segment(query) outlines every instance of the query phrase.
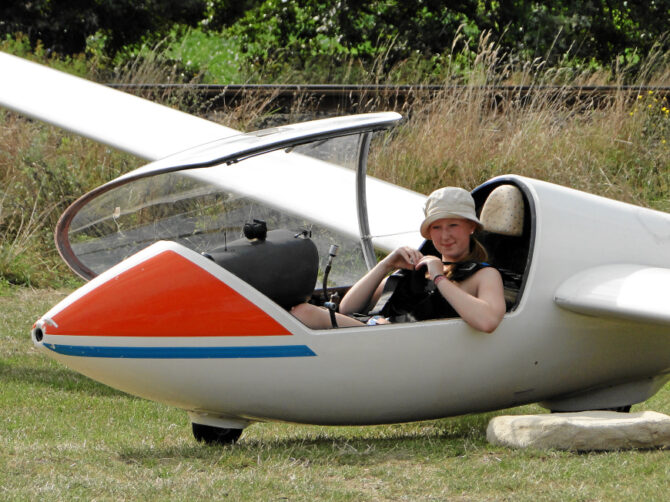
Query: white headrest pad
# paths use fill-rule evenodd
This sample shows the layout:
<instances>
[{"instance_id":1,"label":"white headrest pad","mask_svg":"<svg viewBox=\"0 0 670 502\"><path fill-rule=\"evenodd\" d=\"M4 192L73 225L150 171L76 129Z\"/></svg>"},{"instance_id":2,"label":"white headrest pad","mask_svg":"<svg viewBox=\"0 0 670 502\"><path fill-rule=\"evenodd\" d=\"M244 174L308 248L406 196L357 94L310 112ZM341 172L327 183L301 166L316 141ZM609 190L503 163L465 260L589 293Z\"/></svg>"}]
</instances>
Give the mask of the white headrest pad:
<instances>
[{"instance_id":1,"label":"white headrest pad","mask_svg":"<svg viewBox=\"0 0 670 502\"><path fill-rule=\"evenodd\" d=\"M485 202L481 213L480 218L485 230L495 233L513 236L519 236L523 234L524 212L524 206L523 197L519 189L512 185L501 185L491 192Z\"/></svg>"}]
</instances>

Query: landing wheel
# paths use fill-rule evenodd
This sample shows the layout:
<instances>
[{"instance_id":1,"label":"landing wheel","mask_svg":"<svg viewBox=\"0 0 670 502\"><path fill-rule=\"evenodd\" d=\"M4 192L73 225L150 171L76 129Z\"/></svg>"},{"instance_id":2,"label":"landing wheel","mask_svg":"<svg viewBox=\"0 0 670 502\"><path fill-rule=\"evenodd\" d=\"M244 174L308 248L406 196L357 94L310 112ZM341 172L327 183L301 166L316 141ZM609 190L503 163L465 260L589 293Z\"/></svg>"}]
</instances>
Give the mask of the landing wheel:
<instances>
[{"instance_id":1,"label":"landing wheel","mask_svg":"<svg viewBox=\"0 0 670 502\"><path fill-rule=\"evenodd\" d=\"M625 405L627 406L623 406L610 408L603 409L602 411L610 411L624 413L629 413L631 409L631 405Z\"/></svg>"},{"instance_id":2,"label":"landing wheel","mask_svg":"<svg viewBox=\"0 0 670 502\"><path fill-rule=\"evenodd\" d=\"M610 411L622 413L629 413L632 405L627 405L625 406L599 409L597 410L592 410L595 411ZM550 413L566 413L565 411L551 410L550 409ZM588 410L582 410L585 411L590 411Z\"/></svg>"},{"instance_id":3,"label":"landing wheel","mask_svg":"<svg viewBox=\"0 0 670 502\"><path fill-rule=\"evenodd\" d=\"M210 426L196 423L192 423L192 429L195 439L200 442L204 442L211 445L226 445L234 443L241 436L243 429L233 429Z\"/></svg>"}]
</instances>

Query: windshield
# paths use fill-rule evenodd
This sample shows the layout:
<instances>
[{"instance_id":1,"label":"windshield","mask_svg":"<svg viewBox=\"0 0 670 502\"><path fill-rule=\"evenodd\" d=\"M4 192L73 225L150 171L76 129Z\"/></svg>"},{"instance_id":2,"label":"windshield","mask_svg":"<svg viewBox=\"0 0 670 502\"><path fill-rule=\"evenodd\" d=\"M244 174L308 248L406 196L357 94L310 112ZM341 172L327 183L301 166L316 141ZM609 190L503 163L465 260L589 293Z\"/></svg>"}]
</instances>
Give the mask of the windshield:
<instances>
[{"instance_id":1,"label":"windshield","mask_svg":"<svg viewBox=\"0 0 670 502\"><path fill-rule=\"evenodd\" d=\"M306 232L317 245L323 271L331 244L339 245L338 256L329 277L329 285L348 286L367 271L358 234L355 188L355 169L359 158L360 135L355 134L310 143L245 159L235 164L158 174L134 180L105 191L92 198L79 209L69 223L65 249L72 257L77 271L88 278L96 276L131 255L159 240L173 240L201 254L243 237L243 225L256 219L265 221L269 230L287 229L295 233Z\"/></svg>"}]
</instances>

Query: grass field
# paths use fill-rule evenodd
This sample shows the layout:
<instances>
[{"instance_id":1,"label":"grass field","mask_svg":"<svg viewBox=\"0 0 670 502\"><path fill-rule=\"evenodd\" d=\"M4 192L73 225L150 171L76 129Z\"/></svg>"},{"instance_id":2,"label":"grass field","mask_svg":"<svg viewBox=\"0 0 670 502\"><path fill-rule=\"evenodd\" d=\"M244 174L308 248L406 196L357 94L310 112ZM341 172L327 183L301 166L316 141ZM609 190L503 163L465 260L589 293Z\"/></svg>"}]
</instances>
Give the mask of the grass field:
<instances>
[{"instance_id":1,"label":"grass field","mask_svg":"<svg viewBox=\"0 0 670 502\"><path fill-rule=\"evenodd\" d=\"M498 414L539 413L542 408L529 406L511 410L425 422L369 427L322 427L281 424L256 424L247 429L236 446L212 447L194 442L185 412L123 394L76 374L35 351L28 335L33 322L68 292L11 287L0 286L0 500L357 500L665 500L670 474L670 451L664 450L579 454L555 451L513 450L489 445L484 437L488 420ZM633 412L648 409L670 414L670 385L647 402L633 407Z\"/></svg>"},{"instance_id":2,"label":"grass field","mask_svg":"<svg viewBox=\"0 0 670 502\"><path fill-rule=\"evenodd\" d=\"M35 352L28 334L33 322L68 292L12 286L8 283L47 287L72 287L78 283L59 258L53 243L53 228L61 210L86 191L139 165L139 160L17 115L0 110L0 500L462 500L667 500L670 474L670 451L639 451L581 454L553 451L512 450L488 445L484 435L489 420L497 414L542 413L538 406L425 422L373 427L322 427L258 423L247 429L236 446L214 448L194 442L185 412L129 396L91 381ZM485 75L479 79L474 75L469 87L415 107L381 153L373 152L370 171L380 178L426 193L441 185L459 185L470 189L496 174L516 173L669 212L670 208L670 106L667 99L648 92L631 101L624 92L614 95L606 106L585 106L578 111L540 93L530 104L514 98L494 109L479 85L501 83L495 51L478 56ZM244 130L254 128L255 120L272 114L270 102L250 103L219 118L227 125ZM648 409L670 414L670 385L647 402L633 407L633 412ZM551 84L552 69L536 73L525 68L512 79L516 84ZM556 70L556 82L571 86L597 83L593 76L564 79ZM153 73L132 67L132 82L151 81ZM667 64L660 75L642 78L639 84L668 82ZM164 96L162 100L173 106L185 106L188 96Z\"/></svg>"}]
</instances>

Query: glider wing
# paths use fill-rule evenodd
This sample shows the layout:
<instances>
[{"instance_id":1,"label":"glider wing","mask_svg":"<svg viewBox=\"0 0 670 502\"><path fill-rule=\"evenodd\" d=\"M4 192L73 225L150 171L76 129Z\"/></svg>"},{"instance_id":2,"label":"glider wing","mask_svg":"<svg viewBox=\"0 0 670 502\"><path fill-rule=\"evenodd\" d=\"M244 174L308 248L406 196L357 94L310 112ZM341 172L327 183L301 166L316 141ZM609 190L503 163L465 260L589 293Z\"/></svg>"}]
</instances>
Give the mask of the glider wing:
<instances>
[{"instance_id":1,"label":"glider wing","mask_svg":"<svg viewBox=\"0 0 670 502\"><path fill-rule=\"evenodd\" d=\"M33 118L46 122L148 160L156 160L194 146L240 133L235 130L108 87L7 54L0 51L0 105Z\"/></svg>"},{"instance_id":2,"label":"glider wing","mask_svg":"<svg viewBox=\"0 0 670 502\"><path fill-rule=\"evenodd\" d=\"M558 288L555 295L555 302L564 309L591 316L608 317L639 322L670 325L670 269L628 264L616 264L597 267L583 271L571 277Z\"/></svg>"}]
</instances>

